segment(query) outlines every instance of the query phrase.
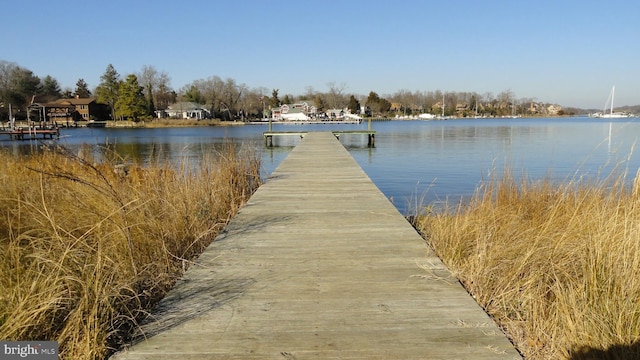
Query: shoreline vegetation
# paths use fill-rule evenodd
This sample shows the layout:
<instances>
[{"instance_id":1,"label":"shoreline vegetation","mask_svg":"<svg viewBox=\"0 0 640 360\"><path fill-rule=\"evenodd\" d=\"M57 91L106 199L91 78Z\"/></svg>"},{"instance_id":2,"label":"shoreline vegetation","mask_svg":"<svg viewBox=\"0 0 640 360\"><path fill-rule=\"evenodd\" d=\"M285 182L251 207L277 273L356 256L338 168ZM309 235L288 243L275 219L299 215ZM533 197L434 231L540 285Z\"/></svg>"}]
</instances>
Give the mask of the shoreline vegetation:
<instances>
[{"instance_id":1,"label":"shoreline vegetation","mask_svg":"<svg viewBox=\"0 0 640 360\"><path fill-rule=\"evenodd\" d=\"M476 300L498 324L527 359L623 359L640 358L640 280L637 274L640 264L640 179L637 174L631 187L625 185L625 175L611 175L601 181L567 180L559 184L548 180L534 181L526 179L516 180L508 171L500 179L485 179L470 201L442 213L427 213L416 217L414 224L430 245Z\"/></svg>"},{"instance_id":2,"label":"shoreline vegetation","mask_svg":"<svg viewBox=\"0 0 640 360\"><path fill-rule=\"evenodd\" d=\"M0 151L0 238L0 332L0 339L11 340L37 339L59 341L61 359L103 359L116 350L135 328L140 321L223 228L260 184L260 158L256 152L230 143L221 151L208 155L196 164L183 160L181 164L173 165L158 162L146 165L123 165L124 160L113 155L97 165L90 156L82 157L59 148L28 156L19 157Z\"/></svg>"},{"instance_id":3,"label":"shoreline vegetation","mask_svg":"<svg viewBox=\"0 0 640 360\"><path fill-rule=\"evenodd\" d=\"M270 121L265 119L243 121L239 120L234 121L230 121L218 119L206 119L202 120L188 119L149 119L137 121L123 120L114 121L112 120L104 121L106 128L169 128L192 127L221 126L238 126L259 124L262 125L268 125ZM406 118L376 117L362 118L363 123L370 121L374 122L387 121L426 121L415 118L412 119ZM312 124L317 123L313 121L294 121L272 120L271 124L286 124L303 125L307 123ZM564 118L581 117L573 115L564 115L562 116L536 116L526 117L526 119ZM87 122L80 121L75 125L69 125L70 128L77 127L85 127ZM471 117L463 118L455 118L451 117L444 120L450 121L453 120L468 120L475 119ZM64 123L57 123L58 127L66 128L68 126ZM328 121L323 122L327 124L338 123L341 121ZM495 118L477 118L478 121L489 119L497 119ZM444 121L441 119L434 119L428 121ZM18 123L27 126L27 124Z\"/></svg>"},{"instance_id":4,"label":"shoreline vegetation","mask_svg":"<svg viewBox=\"0 0 640 360\"><path fill-rule=\"evenodd\" d=\"M151 120L141 120L136 122L128 120L121 120L117 121L109 120L104 122L106 128L170 128L216 126L231 126L244 125L244 123L239 121L224 121L217 119L207 119L203 120L187 119L155 119ZM78 122L80 127L86 126L86 122Z\"/></svg>"}]
</instances>

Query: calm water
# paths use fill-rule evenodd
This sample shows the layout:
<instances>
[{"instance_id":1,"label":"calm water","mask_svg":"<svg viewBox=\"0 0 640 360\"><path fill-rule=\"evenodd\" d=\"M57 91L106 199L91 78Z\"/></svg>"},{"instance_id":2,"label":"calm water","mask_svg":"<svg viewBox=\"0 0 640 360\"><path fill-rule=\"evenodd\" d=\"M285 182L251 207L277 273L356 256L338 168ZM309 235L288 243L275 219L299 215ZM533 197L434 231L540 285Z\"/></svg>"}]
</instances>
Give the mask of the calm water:
<instances>
[{"instance_id":1,"label":"calm water","mask_svg":"<svg viewBox=\"0 0 640 360\"><path fill-rule=\"evenodd\" d=\"M640 160L632 151L640 133L640 119L624 119L612 122L605 119L569 118L565 119L497 119L430 121L399 121L373 122L373 129L377 131L375 148L367 148L365 138L358 136L341 136L341 141L360 165L382 191L402 212L413 211L417 199L424 204L435 204L471 195L482 179L502 171L503 166L509 166L515 175L525 174L534 180L549 177L558 180L583 177L592 178L609 174L612 169L628 170L633 176L640 166ZM276 139L274 148L263 148L262 132L267 130L267 125L245 125L245 126L160 129L63 129L59 142L73 149L78 149L81 144L103 145L108 144L125 158L146 161L151 155L165 159L198 158L202 154L230 139L259 149L263 154L264 173L271 173L299 140L293 136ZM357 125L274 125L273 130L327 130L367 129L367 123ZM21 154L28 148L38 146L36 142L24 142L0 141L0 145Z\"/></svg>"}]
</instances>

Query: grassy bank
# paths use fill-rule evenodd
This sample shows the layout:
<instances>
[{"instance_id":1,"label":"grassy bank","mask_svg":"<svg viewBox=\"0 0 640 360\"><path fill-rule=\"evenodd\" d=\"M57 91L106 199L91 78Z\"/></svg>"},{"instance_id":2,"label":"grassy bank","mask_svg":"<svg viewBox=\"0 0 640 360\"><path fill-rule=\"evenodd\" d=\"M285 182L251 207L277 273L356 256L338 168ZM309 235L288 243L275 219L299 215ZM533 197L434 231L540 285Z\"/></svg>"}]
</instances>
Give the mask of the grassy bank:
<instances>
[{"instance_id":1,"label":"grassy bank","mask_svg":"<svg viewBox=\"0 0 640 360\"><path fill-rule=\"evenodd\" d=\"M110 352L142 317L162 296L259 185L259 155L250 152L245 155L230 145L227 149L197 164L184 163L178 166L157 163L150 166L118 166L117 161L95 165L91 159L82 159L62 151L49 151L21 159L0 152L0 289L0 339L19 340L59 340L62 359L100 359Z\"/></svg>"},{"instance_id":2,"label":"grassy bank","mask_svg":"<svg viewBox=\"0 0 640 360\"><path fill-rule=\"evenodd\" d=\"M244 123L240 121L222 121L218 119L194 120L196 119L149 119L136 122L130 121L106 121L106 127L135 128L165 128L188 127L211 126L231 126L244 125Z\"/></svg>"},{"instance_id":3,"label":"grassy bank","mask_svg":"<svg viewBox=\"0 0 640 360\"><path fill-rule=\"evenodd\" d=\"M622 177L599 182L569 181L559 185L550 181L518 181L507 174L500 181L486 181L469 203L449 212L420 217L416 225L437 253L457 275L479 303L503 328L527 359L623 359L640 358L640 208L640 184L637 177L633 188L624 187Z\"/></svg>"}]
</instances>

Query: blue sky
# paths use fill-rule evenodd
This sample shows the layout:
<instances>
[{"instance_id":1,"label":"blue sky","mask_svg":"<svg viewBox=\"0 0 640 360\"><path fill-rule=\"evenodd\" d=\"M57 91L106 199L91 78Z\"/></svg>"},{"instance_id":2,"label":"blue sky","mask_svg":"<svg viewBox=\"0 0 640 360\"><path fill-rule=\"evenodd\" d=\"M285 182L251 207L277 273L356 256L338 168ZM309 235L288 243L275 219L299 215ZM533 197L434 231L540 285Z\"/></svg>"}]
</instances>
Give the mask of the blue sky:
<instances>
[{"instance_id":1,"label":"blue sky","mask_svg":"<svg viewBox=\"0 0 640 360\"><path fill-rule=\"evenodd\" d=\"M82 77L94 89L109 63L123 76L140 71L145 64L170 74L172 88L178 89L195 80L216 76L233 79L250 87L278 88L280 94L304 94L310 87L317 91L327 91L329 83L345 86L344 93L365 94L374 91L383 96L402 90L417 91L464 91L496 94L509 89L519 98L534 98L538 101L585 108L603 108L612 86L616 86L615 106L640 104L640 4L637 0L581 1L543 0L530 1L454 0L428 1L347 0L303 1L274 0L196 1L80 0L76 1L22 0L3 3L0 19L0 59L17 63L41 77L51 75L64 87L74 88L77 80Z\"/></svg>"}]
</instances>

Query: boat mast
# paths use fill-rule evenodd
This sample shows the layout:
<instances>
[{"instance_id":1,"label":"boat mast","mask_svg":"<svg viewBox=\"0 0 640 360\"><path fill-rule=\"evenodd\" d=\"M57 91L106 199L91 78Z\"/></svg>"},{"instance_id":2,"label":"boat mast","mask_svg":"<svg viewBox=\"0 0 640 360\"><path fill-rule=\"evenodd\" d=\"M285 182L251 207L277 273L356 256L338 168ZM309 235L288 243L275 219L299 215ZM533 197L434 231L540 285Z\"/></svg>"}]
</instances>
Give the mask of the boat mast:
<instances>
[{"instance_id":1,"label":"boat mast","mask_svg":"<svg viewBox=\"0 0 640 360\"><path fill-rule=\"evenodd\" d=\"M612 117L613 112L614 102L615 86L612 87L611 100L611 106L610 113Z\"/></svg>"},{"instance_id":2,"label":"boat mast","mask_svg":"<svg viewBox=\"0 0 640 360\"><path fill-rule=\"evenodd\" d=\"M477 120L478 114L477 107L478 103L477 105L477 100L476 98L475 105L475 117Z\"/></svg>"},{"instance_id":3,"label":"boat mast","mask_svg":"<svg viewBox=\"0 0 640 360\"><path fill-rule=\"evenodd\" d=\"M12 113L12 106L10 102L9 104L9 116L10 126L10 130L13 130L15 127L15 120Z\"/></svg>"}]
</instances>

